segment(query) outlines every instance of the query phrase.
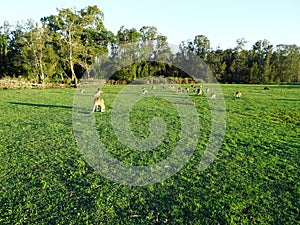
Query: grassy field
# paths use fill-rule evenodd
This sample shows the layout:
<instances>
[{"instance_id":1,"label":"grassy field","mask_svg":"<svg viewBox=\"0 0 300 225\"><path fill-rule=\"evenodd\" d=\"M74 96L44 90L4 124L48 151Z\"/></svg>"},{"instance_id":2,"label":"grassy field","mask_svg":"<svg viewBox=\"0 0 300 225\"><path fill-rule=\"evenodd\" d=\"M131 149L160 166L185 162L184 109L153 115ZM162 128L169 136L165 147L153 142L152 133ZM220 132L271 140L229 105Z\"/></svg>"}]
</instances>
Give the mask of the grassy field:
<instances>
[{"instance_id":1,"label":"grassy field","mask_svg":"<svg viewBox=\"0 0 300 225\"><path fill-rule=\"evenodd\" d=\"M66 89L0 90L0 224L281 224L300 224L300 170L299 166L300 156L299 152L300 146L300 86L270 86L270 91L264 91L261 85L222 85L227 111L226 133L222 147L213 163L204 171L199 170L199 164L210 133L210 123L211 117L208 103L203 96L197 96L193 93L188 94L195 103L201 129L195 152L187 164L175 175L159 183L140 187L119 184L103 177L87 163L78 147L74 136L72 124L72 112L75 89ZM130 114L130 126L136 136L142 138L150 135L147 125L153 116L164 117L168 130L162 144L152 151L144 152L134 151L123 145L114 134L110 120L113 101L122 87L118 86L105 86L103 96L107 106L107 113L95 113L96 128L110 153L127 164L136 165L146 165L164 160L171 153L179 138L180 123L173 105L153 97L146 97L134 106ZM234 99L233 95L238 89L244 93L241 99Z\"/></svg>"}]
</instances>

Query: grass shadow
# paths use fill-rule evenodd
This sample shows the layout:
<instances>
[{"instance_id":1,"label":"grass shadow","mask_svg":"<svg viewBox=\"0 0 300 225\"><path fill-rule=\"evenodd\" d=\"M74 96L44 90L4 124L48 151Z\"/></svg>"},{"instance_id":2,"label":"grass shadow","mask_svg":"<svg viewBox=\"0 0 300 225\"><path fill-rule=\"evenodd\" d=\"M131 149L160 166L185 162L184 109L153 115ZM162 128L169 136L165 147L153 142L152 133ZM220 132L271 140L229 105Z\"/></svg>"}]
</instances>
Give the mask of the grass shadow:
<instances>
[{"instance_id":1,"label":"grass shadow","mask_svg":"<svg viewBox=\"0 0 300 225\"><path fill-rule=\"evenodd\" d=\"M20 105L26 106L41 107L56 108L60 108L71 109L74 107L72 106L57 105L47 104L34 103L18 102L9 102L9 104Z\"/></svg>"},{"instance_id":2,"label":"grass shadow","mask_svg":"<svg viewBox=\"0 0 300 225\"><path fill-rule=\"evenodd\" d=\"M273 100L284 101L297 101L295 102L300 101L300 99L288 98L278 98Z\"/></svg>"}]
</instances>

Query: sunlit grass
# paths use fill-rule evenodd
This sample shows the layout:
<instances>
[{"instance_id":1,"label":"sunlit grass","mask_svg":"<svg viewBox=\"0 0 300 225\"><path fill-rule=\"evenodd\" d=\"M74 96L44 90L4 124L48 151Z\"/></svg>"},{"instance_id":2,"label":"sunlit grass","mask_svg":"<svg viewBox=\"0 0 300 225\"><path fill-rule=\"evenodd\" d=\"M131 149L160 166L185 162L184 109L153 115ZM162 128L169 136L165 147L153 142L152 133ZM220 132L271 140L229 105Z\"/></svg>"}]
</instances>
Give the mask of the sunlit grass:
<instances>
[{"instance_id":1,"label":"sunlit grass","mask_svg":"<svg viewBox=\"0 0 300 225\"><path fill-rule=\"evenodd\" d=\"M191 159L182 170L172 177L160 183L142 187L135 187L117 184L102 177L87 164L77 146L72 127L72 109L75 89L23 90L0 90L0 224L179 224L295 224L299 222L300 172L299 166L300 132L300 86L270 86L270 91L264 91L262 85L222 85L227 111L226 133L222 148L214 162L207 170L200 171L198 167L210 133L210 111L205 97L189 92L199 115L200 133L197 147ZM148 126L152 116L163 116L168 127L168 133L164 142L153 151L145 152L133 151L120 143L111 128L110 117L113 102L122 86L105 86L103 96L107 106L107 113L94 113L97 122L96 126L102 140L113 155L126 163L136 165L146 165L158 162L166 158L180 137L178 130L180 126L178 115L171 104L153 97L146 97L134 106L130 115L130 125L135 135L140 138L147 138L149 134ZM242 99L234 99L235 91L243 91Z\"/></svg>"}]
</instances>

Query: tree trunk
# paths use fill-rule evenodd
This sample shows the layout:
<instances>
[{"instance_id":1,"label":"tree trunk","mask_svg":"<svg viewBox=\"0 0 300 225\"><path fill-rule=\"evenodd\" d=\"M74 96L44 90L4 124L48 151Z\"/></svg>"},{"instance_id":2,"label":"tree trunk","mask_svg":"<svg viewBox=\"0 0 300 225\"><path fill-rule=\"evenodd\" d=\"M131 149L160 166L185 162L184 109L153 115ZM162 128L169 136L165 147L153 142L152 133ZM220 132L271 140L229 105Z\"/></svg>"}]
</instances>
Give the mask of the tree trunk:
<instances>
[{"instance_id":1,"label":"tree trunk","mask_svg":"<svg viewBox=\"0 0 300 225\"><path fill-rule=\"evenodd\" d=\"M39 59L40 74L40 79L42 83L44 83L45 77L43 65L43 59L42 54Z\"/></svg>"},{"instance_id":2,"label":"tree trunk","mask_svg":"<svg viewBox=\"0 0 300 225\"><path fill-rule=\"evenodd\" d=\"M72 59L70 59L70 67L72 75L72 82L74 83L74 87L77 88L78 82L78 80L75 73L74 69L74 65Z\"/></svg>"}]
</instances>

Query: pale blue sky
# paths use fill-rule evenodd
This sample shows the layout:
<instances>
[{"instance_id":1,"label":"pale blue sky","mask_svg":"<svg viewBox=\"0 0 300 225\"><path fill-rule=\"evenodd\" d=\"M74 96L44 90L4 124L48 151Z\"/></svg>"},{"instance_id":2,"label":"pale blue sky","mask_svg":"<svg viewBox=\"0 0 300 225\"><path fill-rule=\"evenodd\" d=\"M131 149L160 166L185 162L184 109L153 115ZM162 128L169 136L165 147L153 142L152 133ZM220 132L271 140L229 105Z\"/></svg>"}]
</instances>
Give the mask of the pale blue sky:
<instances>
[{"instance_id":1,"label":"pale blue sky","mask_svg":"<svg viewBox=\"0 0 300 225\"><path fill-rule=\"evenodd\" d=\"M17 21L25 20L31 18L37 21L42 17L57 13L56 8L73 8L82 9L89 5L97 5L104 13L105 17L104 21L106 28L116 33L123 24L127 28L135 28L139 29L145 25L149 25L157 27L160 33L167 36L169 43L177 45L182 41L189 39L193 39L197 34L202 34L208 37L213 48L219 46L224 49L234 47L237 39L244 38L248 41L247 48L251 47L256 41L263 39L269 40L273 45L282 44L296 44L300 47L300 0L251 0L246 1L238 0L204 0L186 0L182 1L160 0L102 0L50 0L46 1L42 0L1 0L0 17L0 25L6 20L13 24Z\"/></svg>"}]
</instances>

